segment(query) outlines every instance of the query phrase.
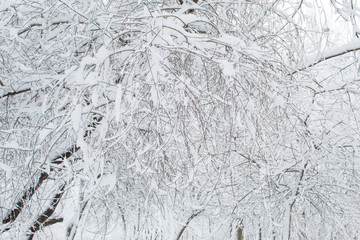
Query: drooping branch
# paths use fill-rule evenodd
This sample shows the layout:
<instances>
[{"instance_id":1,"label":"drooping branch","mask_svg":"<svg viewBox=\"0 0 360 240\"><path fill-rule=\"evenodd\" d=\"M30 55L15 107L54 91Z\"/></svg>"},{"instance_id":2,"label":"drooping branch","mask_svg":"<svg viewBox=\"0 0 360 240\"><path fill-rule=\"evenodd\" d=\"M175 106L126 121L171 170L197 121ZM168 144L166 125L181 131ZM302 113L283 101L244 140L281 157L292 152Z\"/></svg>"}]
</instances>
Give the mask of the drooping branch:
<instances>
[{"instance_id":1,"label":"drooping branch","mask_svg":"<svg viewBox=\"0 0 360 240\"><path fill-rule=\"evenodd\" d=\"M104 34L108 37L113 38L112 33L107 30L108 29L103 28L94 21L93 21L87 17L83 14L76 10L71 6L65 2L61 0L58 1L60 2L64 5L69 9L79 16L85 19L91 23L95 26L100 30L102 30Z\"/></svg>"},{"instance_id":2,"label":"drooping branch","mask_svg":"<svg viewBox=\"0 0 360 240\"><path fill-rule=\"evenodd\" d=\"M66 184L65 184L61 186L58 193L54 196L50 205L37 219L30 228L29 230L30 232L28 235L28 240L32 240L34 236L35 233L48 223L49 223L48 220L51 221L48 219L52 216L56 209L65 191L64 191Z\"/></svg>"},{"instance_id":3,"label":"drooping branch","mask_svg":"<svg viewBox=\"0 0 360 240\"><path fill-rule=\"evenodd\" d=\"M29 24L24 28L18 31L18 34L19 36L26 32L30 31L33 27L40 27L40 29L46 28L52 26L54 26L62 24L67 24L70 22L65 20L64 20L62 21L56 21L52 22L49 26L43 26L43 24L39 22L34 22Z\"/></svg>"},{"instance_id":4,"label":"drooping branch","mask_svg":"<svg viewBox=\"0 0 360 240\"><path fill-rule=\"evenodd\" d=\"M353 41L340 47L324 53L323 55L319 57L314 59L310 59L307 63L304 64L304 66L298 68L297 71L293 72L294 73L305 70L305 69L310 68L318 64L327 60L341 56L348 53L353 52L360 50L360 40L357 39Z\"/></svg>"}]
</instances>

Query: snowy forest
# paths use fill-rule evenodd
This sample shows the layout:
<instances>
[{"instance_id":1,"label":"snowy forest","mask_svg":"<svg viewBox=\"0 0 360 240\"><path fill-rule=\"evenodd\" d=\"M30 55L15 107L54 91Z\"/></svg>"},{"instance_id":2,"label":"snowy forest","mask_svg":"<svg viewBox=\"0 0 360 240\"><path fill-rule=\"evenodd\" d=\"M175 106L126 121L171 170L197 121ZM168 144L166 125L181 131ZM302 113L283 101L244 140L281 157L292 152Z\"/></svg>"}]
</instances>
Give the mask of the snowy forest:
<instances>
[{"instance_id":1,"label":"snowy forest","mask_svg":"<svg viewBox=\"0 0 360 240\"><path fill-rule=\"evenodd\" d=\"M360 239L360 118L360 0L87 0L0 0L0 239L75 240L87 239L152 240L215 240Z\"/></svg>"}]
</instances>

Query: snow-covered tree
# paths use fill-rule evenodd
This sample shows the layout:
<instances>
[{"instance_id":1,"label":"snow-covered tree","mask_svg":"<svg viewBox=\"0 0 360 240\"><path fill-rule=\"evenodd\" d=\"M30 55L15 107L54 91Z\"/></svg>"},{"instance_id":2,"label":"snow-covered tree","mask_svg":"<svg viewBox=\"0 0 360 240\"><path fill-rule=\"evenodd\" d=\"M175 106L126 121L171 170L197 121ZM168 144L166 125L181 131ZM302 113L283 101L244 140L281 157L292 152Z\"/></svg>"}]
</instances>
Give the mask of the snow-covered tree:
<instances>
[{"instance_id":1,"label":"snow-covered tree","mask_svg":"<svg viewBox=\"0 0 360 240\"><path fill-rule=\"evenodd\" d=\"M356 52L360 47L358 28L359 7L355 1L332 1L326 6L322 1L298 0L177 1L65 0L13 0L0 3L0 153L0 195L1 237L17 239L80 239L95 238L113 239L318 239L354 239L359 233L359 120L359 65ZM340 31L333 24L341 24L350 38L339 38ZM326 20L331 16L339 16L339 21Z\"/></svg>"}]
</instances>

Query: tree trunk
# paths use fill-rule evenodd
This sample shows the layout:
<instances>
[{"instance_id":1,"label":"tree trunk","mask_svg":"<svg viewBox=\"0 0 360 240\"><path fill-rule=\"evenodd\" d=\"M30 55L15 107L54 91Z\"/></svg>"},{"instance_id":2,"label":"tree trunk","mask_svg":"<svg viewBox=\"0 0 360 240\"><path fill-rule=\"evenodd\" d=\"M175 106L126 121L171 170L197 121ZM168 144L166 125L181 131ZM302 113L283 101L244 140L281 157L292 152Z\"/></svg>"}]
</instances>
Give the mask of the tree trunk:
<instances>
[{"instance_id":1,"label":"tree trunk","mask_svg":"<svg viewBox=\"0 0 360 240\"><path fill-rule=\"evenodd\" d=\"M237 240L243 240L243 229L242 228L238 228L237 231Z\"/></svg>"}]
</instances>

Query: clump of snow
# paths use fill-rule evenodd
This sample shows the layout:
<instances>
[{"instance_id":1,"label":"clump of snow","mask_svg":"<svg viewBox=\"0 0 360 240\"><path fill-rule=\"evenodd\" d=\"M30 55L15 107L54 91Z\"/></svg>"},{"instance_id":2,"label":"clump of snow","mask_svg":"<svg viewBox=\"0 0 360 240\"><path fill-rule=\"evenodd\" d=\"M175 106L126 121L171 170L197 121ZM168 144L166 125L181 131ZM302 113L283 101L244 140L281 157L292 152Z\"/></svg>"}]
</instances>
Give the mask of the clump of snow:
<instances>
[{"instance_id":1,"label":"clump of snow","mask_svg":"<svg viewBox=\"0 0 360 240\"><path fill-rule=\"evenodd\" d=\"M7 180L11 179L12 173L12 168L9 166L3 163L0 163L0 169L1 169L5 172L6 178Z\"/></svg>"},{"instance_id":2,"label":"clump of snow","mask_svg":"<svg viewBox=\"0 0 360 240\"><path fill-rule=\"evenodd\" d=\"M114 188L116 184L116 175L114 174L110 174L103 176L101 180L100 185L102 187L107 188L107 190L105 194L105 195L111 192Z\"/></svg>"},{"instance_id":3,"label":"clump of snow","mask_svg":"<svg viewBox=\"0 0 360 240\"><path fill-rule=\"evenodd\" d=\"M220 63L220 66L222 70L224 75L230 77L235 75L236 73L234 68L234 64L226 60L219 60L216 62Z\"/></svg>"},{"instance_id":4,"label":"clump of snow","mask_svg":"<svg viewBox=\"0 0 360 240\"><path fill-rule=\"evenodd\" d=\"M82 108L80 104L76 105L74 110L71 115L72 125L73 123L73 128L75 131L76 132L80 131L79 130L80 125L81 121L81 114Z\"/></svg>"}]
</instances>

